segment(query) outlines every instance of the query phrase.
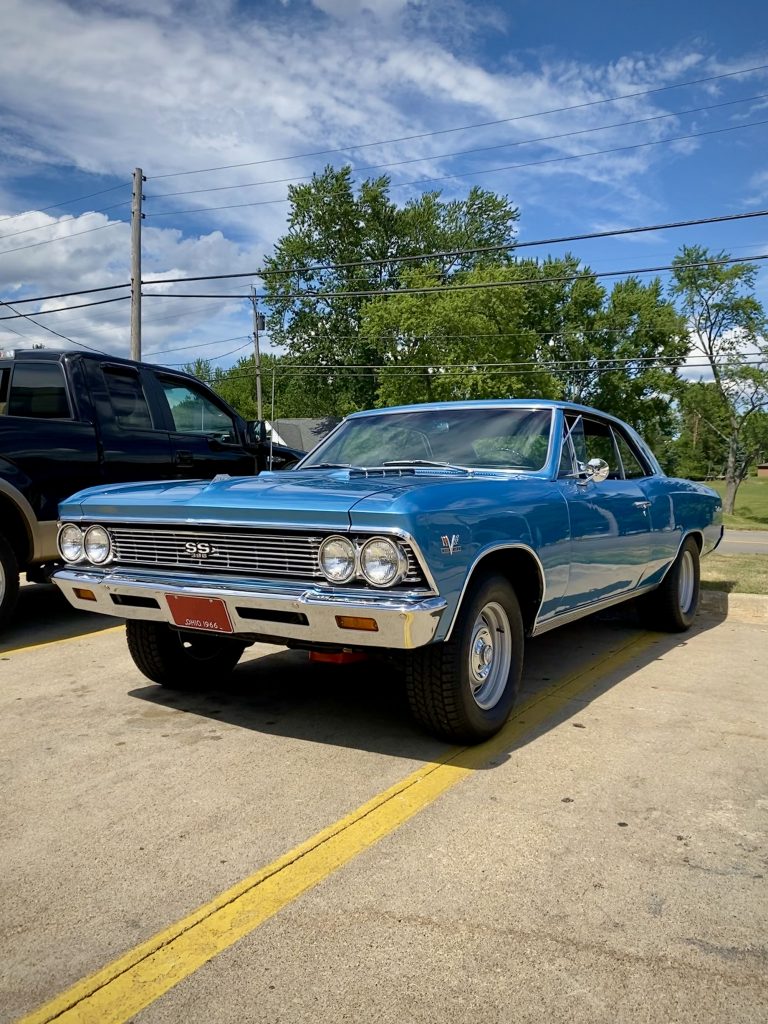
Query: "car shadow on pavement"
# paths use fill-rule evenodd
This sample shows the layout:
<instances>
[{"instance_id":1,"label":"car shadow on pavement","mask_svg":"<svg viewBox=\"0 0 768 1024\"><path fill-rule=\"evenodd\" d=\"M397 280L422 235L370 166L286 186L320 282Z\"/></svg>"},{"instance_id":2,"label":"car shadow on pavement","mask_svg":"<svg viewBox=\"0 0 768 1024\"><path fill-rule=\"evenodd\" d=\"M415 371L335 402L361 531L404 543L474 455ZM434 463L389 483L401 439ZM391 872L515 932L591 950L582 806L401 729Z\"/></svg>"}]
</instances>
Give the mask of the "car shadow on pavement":
<instances>
[{"instance_id":1,"label":"car shadow on pavement","mask_svg":"<svg viewBox=\"0 0 768 1024\"><path fill-rule=\"evenodd\" d=\"M426 734L410 716L403 677L393 662L372 660L341 666L311 663L306 652L283 650L245 658L227 681L192 692L146 684L130 691L132 697L164 707L259 733L431 762L443 759L452 746ZM519 707L548 692L561 680L592 669L596 662L648 634L638 626L633 610L622 610L595 616L528 641ZM494 767L508 758L510 752L573 716L583 713L586 704L627 677L722 621L721 613L700 615L690 633L650 635L650 643L629 653L626 660L602 676L599 672L574 701L564 699L542 725L510 742L509 749L500 758L497 749L486 767Z\"/></svg>"},{"instance_id":2,"label":"car shadow on pavement","mask_svg":"<svg viewBox=\"0 0 768 1024\"><path fill-rule=\"evenodd\" d=\"M123 620L74 609L54 584L28 584L20 587L18 604L12 618L0 636L0 654L18 649L95 633L120 625Z\"/></svg>"}]
</instances>

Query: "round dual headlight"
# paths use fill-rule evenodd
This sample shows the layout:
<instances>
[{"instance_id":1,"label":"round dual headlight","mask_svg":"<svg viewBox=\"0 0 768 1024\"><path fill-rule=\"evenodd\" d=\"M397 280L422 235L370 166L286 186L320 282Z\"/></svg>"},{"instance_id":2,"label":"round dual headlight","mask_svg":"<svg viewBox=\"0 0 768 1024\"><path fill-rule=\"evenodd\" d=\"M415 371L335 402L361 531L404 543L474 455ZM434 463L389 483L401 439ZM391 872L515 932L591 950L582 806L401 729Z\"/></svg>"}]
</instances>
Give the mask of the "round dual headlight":
<instances>
[{"instance_id":1,"label":"round dual headlight","mask_svg":"<svg viewBox=\"0 0 768 1024\"><path fill-rule=\"evenodd\" d=\"M401 547L396 542L384 537L375 537L365 543L361 550L360 557L360 566L365 579L374 586L385 587L394 585L402 580L407 571L407 559Z\"/></svg>"},{"instance_id":2,"label":"round dual headlight","mask_svg":"<svg viewBox=\"0 0 768 1024\"><path fill-rule=\"evenodd\" d=\"M356 547L348 538L340 536L332 536L325 539L319 548L319 561L321 569L328 580L334 583L343 583L348 581L355 575L356 567Z\"/></svg>"},{"instance_id":3,"label":"round dual headlight","mask_svg":"<svg viewBox=\"0 0 768 1024\"><path fill-rule=\"evenodd\" d=\"M109 535L105 529L99 526L92 526L86 531L84 539L84 550L87 559L96 564L100 564L105 562L111 557L111 541Z\"/></svg>"},{"instance_id":4,"label":"round dual headlight","mask_svg":"<svg viewBox=\"0 0 768 1024\"><path fill-rule=\"evenodd\" d=\"M77 562L83 557L84 547L84 536L82 530L77 526L73 524L66 524L60 529L58 537L58 547L63 559L68 562Z\"/></svg>"}]
</instances>

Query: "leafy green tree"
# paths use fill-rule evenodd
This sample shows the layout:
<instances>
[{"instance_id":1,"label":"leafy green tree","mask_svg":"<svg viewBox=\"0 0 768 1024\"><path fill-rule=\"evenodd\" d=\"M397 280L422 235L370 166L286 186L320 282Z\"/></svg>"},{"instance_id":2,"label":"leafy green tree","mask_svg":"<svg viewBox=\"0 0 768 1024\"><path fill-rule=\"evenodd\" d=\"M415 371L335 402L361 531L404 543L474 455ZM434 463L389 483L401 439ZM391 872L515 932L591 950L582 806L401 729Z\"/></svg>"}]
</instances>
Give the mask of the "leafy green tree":
<instances>
[{"instance_id":1,"label":"leafy green tree","mask_svg":"<svg viewBox=\"0 0 768 1024\"><path fill-rule=\"evenodd\" d=\"M680 420L678 436L675 443L675 473L679 476L696 479L706 479L724 475L727 458L728 438L728 408L716 386L710 382L699 381L690 383L681 389L678 399L678 408Z\"/></svg>"},{"instance_id":2,"label":"leafy green tree","mask_svg":"<svg viewBox=\"0 0 768 1024\"><path fill-rule=\"evenodd\" d=\"M705 357L713 377L713 384L727 410L727 446L725 466L726 493L724 500L724 511L732 514L738 487L749 472L748 441L750 420L768 405L768 345L766 341L767 319L763 307L754 294L757 269L754 264L727 265L723 262L729 258L726 252L712 253L702 246L684 246L674 261L674 279L671 292L677 298L688 325L691 349Z\"/></svg>"},{"instance_id":3,"label":"leafy green tree","mask_svg":"<svg viewBox=\"0 0 768 1024\"><path fill-rule=\"evenodd\" d=\"M489 253L456 254L456 250L512 244L519 211L505 198L474 187L463 200L443 201L438 192L429 192L398 207L389 196L390 182L386 176L367 180L355 188L350 168L327 168L306 184L289 187L290 210L287 233L278 240L273 254L264 262L272 342L284 346L298 373L298 363L324 372L314 378L315 399L324 402L326 414L340 414L375 403L381 354L378 344L360 331L363 309L369 295L341 294L400 288L410 267L398 259L434 252L449 253L434 264L440 282L488 262ZM494 262L509 260L504 254L493 253ZM361 261L378 261L361 267Z\"/></svg>"}]
</instances>

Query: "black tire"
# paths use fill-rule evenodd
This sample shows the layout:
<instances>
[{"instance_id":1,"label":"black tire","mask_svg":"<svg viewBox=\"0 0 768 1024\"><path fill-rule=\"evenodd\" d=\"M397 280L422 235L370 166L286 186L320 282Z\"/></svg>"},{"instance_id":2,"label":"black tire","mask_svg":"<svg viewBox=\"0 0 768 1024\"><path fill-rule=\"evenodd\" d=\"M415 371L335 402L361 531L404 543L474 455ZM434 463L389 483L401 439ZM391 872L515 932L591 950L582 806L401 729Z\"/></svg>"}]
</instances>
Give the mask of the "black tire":
<instances>
[{"instance_id":1,"label":"black tire","mask_svg":"<svg viewBox=\"0 0 768 1024\"><path fill-rule=\"evenodd\" d=\"M0 630L8 622L16 606L19 588L19 571L18 562L14 551L6 539L0 535Z\"/></svg>"},{"instance_id":2,"label":"black tire","mask_svg":"<svg viewBox=\"0 0 768 1024\"><path fill-rule=\"evenodd\" d=\"M640 599L639 608L642 621L650 629L668 632L683 632L689 629L695 619L700 599L700 558L698 545L692 537L688 537L684 542L675 561L659 587Z\"/></svg>"},{"instance_id":3,"label":"black tire","mask_svg":"<svg viewBox=\"0 0 768 1024\"><path fill-rule=\"evenodd\" d=\"M175 630L164 623L129 619L125 625L129 650L138 669L151 681L167 687L182 690L193 690L208 686L214 686L234 670L246 646L240 641L217 635Z\"/></svg>"},{"instance_id":4,"label":"black tire","mask_svg":"<svg viewBox=\"0 0 768 1024\"><path fill-rule=\"evenodd\" d=\"M406 652L405 671L407 694L413 716L430 732L448 741L471 744L481 742L498 732L507 720L516 699L522 670L524 647L524 631L518 600L509 582L501 576L486 576L473 584L465 596L450 640ZM484 656L490 646L492 660L489 668ZM484 683L480 675L487 667L489 674ZM498 652L499 658L494 666L493 659ZM505 666L507 653L509 658L508 671Z\"/></svg>"}]
</instances>

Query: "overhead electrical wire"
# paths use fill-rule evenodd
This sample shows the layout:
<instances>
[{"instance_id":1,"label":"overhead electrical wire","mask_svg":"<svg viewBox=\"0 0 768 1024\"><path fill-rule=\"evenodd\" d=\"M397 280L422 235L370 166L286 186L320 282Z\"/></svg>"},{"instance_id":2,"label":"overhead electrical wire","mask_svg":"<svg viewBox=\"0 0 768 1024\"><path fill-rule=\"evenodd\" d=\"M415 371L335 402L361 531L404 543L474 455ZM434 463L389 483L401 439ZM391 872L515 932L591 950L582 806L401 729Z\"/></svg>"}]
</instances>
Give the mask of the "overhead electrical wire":
<instances>
[{"instance_id":1,"label":"overhead electrical wire","mask_svg":"<svg viewBox=\"0 0 768 1024\"><path fill-rule=\"evenodd\" d=\"M661 86L540 111L517 115L506 118L435 130L394 138L336 148L232 164L152 175L147 176L147 180L153 180L226 170L329 155L340 154L381 145L388 145L463 131L495 126L523 120L576 110L703 84L761 71L768 69L768 63L666 86Z\"/></svg>"},{"instance_id":2,"label":"overhead electrical wire","mask_svg":"<svg viewBox=\"0 0 768 1024\"><path fill-rule=\"evenodd\" d=\"M40 225L7 234L0 235L0 240L36 231L58 227L63 224L73 222L88 217L107 212L111 210L131 204L131 200L126 200L98 210L89 211L85 213L73 215L68 215L67 219L53 221L48 224ZM35 212L43 212L41 211L32 211Z\"/></svg>"},{"instance_id":3,"label":"overhead electrical wire","mask_svg":"<svg viewBox=\"0 0 768 1024\"><path fill-rule=\"evenodd\" d=\"M70 306L60 307L56 307L52 309L35 311L35 316L46 315L53 313L64 312L75 309L86 308L124 301L130 298L130 296L121 296L117 297L88 303L83 303ZM26 313L17 313L16 317L0 317L0 320L14 319L21 317L29 318ZM1 304L8 305L6 302Z\"/></svg>"},{"instance_id":4,"label":"overhead electrical wire","mask_svg":"<svg viewBox=\"0 0 768 1024\"><path fill-rule=\"evenodd\" d=\"M100 350L94 348L82 342L77 341L48 327L47 325L39 323L29 315L23 313L19 313L10 303L0 300L0 306L4 306L12 310L17 315L13 318L23 318L36 326L49 333L74 345L82 347L95 352L100 352ZM12 319L12 318L2 317L1 319Z\"/></svg>"},{"instance_id":5,"label":"overhead electrical wire","mask_svg":"<svg viewBox=\"0 0 768 1024\"><path fill-rule=\"evenodd\" d=\"M34 212L44 212L79 202L123 188L131 186L131 182L125 182L112 187L87 194L83 196L75 197L38 209ZM24 211L21 213L5 216L0 218L0 223L10 220L18 219L31 211Z\"/></svg>"},{"instance_id":6,"label":"overhead electrical wire","mask_svg":"<svg viewBox=\"0 0 768 1024\"><path fill-rule=\"evenodd\" d=\"M639 125L675 117L766 99L768 94L760 94L745 98L660 114L637 119L575 130L531 139L517 140L502 144L445 153L432 154L353 168L355 174L409 164L440 160L489 152L521 146L539 144L612 129ZM149 194L146 200L163 199L182 196L255 187L263 185L280 184L301 181L311 180L314 174L292 177L167 193Z\"/></svg>"},{"instance_id":7,"label":"overhead electrical wire","mask_svg":"<svg viewBox=\"0 0 768 1024\"><path fill-rule=\"evenodd\" d=\"M60 236L53 238L8 249L0 249L0 256L28 249L71 239L83 235L107 229L119 225L127 227L128 223L124 221L116 220L100 226Z\"/></svg>"},{"instance_id":8,"label":"overhead electrical wire","mask_svg":"<svg viewBox=\"0 0 768 1024\"><path fill-rule=\"evenodd\" d=\"M391 183L390 188L396 188L440 182L460 178L476 176L551 164L576 161L591 157L638 150L691 139L738 131L768 124L768 119L743 124L681 135L664 139L577 154L559 156L515 164L417 179L411 181ZM182 210L162 211L146 214L147 219L165 216L215 212L221 210L236 209L290 202L287 198L211 207L200 207Z\"/></svg>"}]
</instances>

